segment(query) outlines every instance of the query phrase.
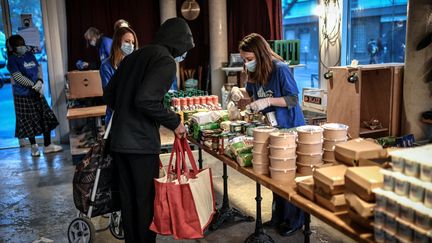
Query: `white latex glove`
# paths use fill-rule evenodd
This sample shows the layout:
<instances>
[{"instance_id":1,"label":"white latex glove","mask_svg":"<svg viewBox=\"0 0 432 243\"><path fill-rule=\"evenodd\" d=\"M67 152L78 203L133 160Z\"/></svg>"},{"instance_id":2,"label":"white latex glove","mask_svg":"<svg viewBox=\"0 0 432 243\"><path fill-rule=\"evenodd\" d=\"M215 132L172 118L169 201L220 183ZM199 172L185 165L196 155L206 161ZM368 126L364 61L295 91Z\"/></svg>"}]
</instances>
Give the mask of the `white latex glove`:
<instances>
[{"instance_id":1,"label":"white latex glove","mask_svg":"<svg viewBox=\"0 0 432 243\"><path fill-rule=\"evenodd\" d=\"M41 92L39 91L43 90L43 84L39 79L34 86L31 88L38 92Z\"/></svg>"},{"instance_id":2,"label":"white latex glove","mask_svg":"<svg viewBox=\"0 0 432 243\"><path fill-rule=\"evenodd\" d=\"M251 109L253 112L257 112L261 111L270 106L271 106L270 102L270 98L262 98L264 99L259 99L253 102L249 105Z\"/></svg>"}]
</instances>

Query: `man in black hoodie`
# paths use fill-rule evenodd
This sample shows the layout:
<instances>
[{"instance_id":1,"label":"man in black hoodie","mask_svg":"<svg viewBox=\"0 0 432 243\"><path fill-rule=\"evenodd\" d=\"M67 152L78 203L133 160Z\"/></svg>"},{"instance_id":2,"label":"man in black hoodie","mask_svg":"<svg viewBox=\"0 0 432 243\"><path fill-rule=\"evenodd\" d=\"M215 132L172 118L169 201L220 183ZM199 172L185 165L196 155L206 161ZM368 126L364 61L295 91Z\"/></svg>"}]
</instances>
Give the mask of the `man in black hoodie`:
<instances>
[{"instance_id":1,"label":"man in black hoodie","mask_svg":"<svg viewBox=\"0 0 432 243\"><path fill-rule=\"evenodd\" d=\"M119 168L121 207L123 224L126 242L155 242L156 234L149 229L153 216L153 204L155 195L153 178L158 177L159 167L160 140L159 127L162 125L174 131L175 135L179 137L184 136L186 131L177 114L163 107L163 97L169 89L176 74L176 62L181 61L189 50L195 47L192 34L186 22L178 17L166 20L157 32L153 43L138 50L124 58L119 67L104 90L104 99L108 106L114 110L111 133L111 149L114 153L114 159Z\"/></svg>"}]
</instances>

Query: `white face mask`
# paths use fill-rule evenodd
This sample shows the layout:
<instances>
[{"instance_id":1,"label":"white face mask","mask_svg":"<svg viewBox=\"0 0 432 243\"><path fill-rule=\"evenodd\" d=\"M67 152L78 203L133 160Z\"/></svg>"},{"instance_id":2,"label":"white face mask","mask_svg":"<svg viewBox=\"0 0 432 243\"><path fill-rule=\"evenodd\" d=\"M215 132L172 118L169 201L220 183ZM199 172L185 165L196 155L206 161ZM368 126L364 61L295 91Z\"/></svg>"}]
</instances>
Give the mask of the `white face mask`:
<instances>
[{"instance_id":1,"label":"white face mask","mask_svg":"<svg viewBox=\"0 0 432 243\"><path fill-rule=\"evenodd\" d=\"M134 45L130 43L123 42L120 49L121 49L122 53L126 56L130 54L134 51Z\"/></svg>"},{"instance_id":2,"label":"white face mask","mask_svg":"<svg viewBox=\"0 0 432 243\"><path fill-rule=\"evenodd\" d=\"M27 47L25 46L18 46L17 48L16 46L16 51L18 55L24 55L27 51Z\"/></svg>"},{"instance_id":3,"label":"white face mask","mask_svg":"<svg viewBox=\"0 0 432 243\"><path fill-rule=\"evenodd\" d=\"M256 68L256 60L251 60L253 61L250 61L246 63L245 64L246 69L250 72L255 72Z\"/></svg>"},{"instance_id":4,"label":"white face mask","mask_svg":"<svg viewBox=\"0 0 432 243\"><path fill-rule=\"evenodd\" d=\"M93 39L89 41L89 45L94 46L96 46L96 41L97 40Z\"/></svg>"},{"instance_id":5,"label":"white face mask","mask_svg":"<svg viewBox=\"0 0 432 243\"><path fill-rule=\"evenodd\" d=\"M177 63L178 63L182 62L185 58L187 54L187 52L185 52L185 53L180 56L179 56L175 58L174 58Z\"/></svg>"}]
</instances>

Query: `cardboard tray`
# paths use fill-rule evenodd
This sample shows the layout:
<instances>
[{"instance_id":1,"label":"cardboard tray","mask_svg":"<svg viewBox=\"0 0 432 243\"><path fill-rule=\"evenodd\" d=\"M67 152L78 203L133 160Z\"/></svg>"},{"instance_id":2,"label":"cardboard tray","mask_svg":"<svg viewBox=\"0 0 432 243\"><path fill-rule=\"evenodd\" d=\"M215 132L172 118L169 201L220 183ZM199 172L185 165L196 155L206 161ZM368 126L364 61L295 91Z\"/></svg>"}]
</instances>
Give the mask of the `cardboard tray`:
<instances>
[{"instance_id":1,"label":"cardboard tray","mask_svg":"<svg viewBox=\"0 0 432 243\"><path fill-rule=\"evenodd\" d=\"M366 219L373 217L375 203L369 203L363 200L353 193L349 192L345 192L345 198L350 209L351 209L360 217Z\"/></svg>"},{"instance_id":2,"label":"cardboard tray","mask_svg":"<svg viewBox=\"0 0 432 243\"><path fill-rule=\"evenodd\" d=\"M313 174L315 185L315 190L319 192L323 195L324 194L332 195L339 194L344 192L345 185L345 181L344 177L347 167L344 165L335 165L337 166L332 166L320 168L316 169Z\"/></svg>"},{"instance_id":3,"label":"cardboard tray","mask_svg":"<svg viewBox=\"0 0 432 243\"><path fill-rule=\"evenodd\" d=\"M343 212L347 210L347 205L346 203L344 194L340 194L331 196L329 199L319 193L315 193L315 198L317 203L320 205L333 212Z\"/></svg>"},{"instance_id":4,"label":"cardboard tray","mask_svg":"<svg viewBox=\"0 0 432 243\"><path fill-rule=\"evenodd\" d=\"M383 176L380 171L381 168L377 166L365 166L363 167L351 167L346 170L345 179L345 185L348 190L358 195L359 197L368 202L371 202L375 200L375 196L372 190L379 187L383 187Z\"/></svg>"},{"instance_id":5,"label":"cardboard tray","mask_svg":"<svg viewBox=\"0 0 432 243\"><path fill-rule=\"evenodd\" d=\"M315 198L314 193L314 180L312 176L309 177L309 178L302 180L297 183L297 188L299 193L305 197L312 201L314 201Z\"/></svg>"},{"instance_id":6,"label":"cardboard tray","mask_svg":"<svg viewBox=\"0 0 432 243\"><path fill-rule=\"evenodd\" d=\"M335 156L336 160L344 163L348 165L354 165L361 159L367 159L386 158L388 155L386 150L382 146L371 141L359 138L348 141L340 143L335 145L335 150L334 148Z\"/></svg>"},{"instance_id":7,"label":"cardboard tray","mask_svg":"<svg viewBox=\"0 0 432 243\"><path fill-rule=\"evenodd\" d=\"M348 208L348 215L351 221L352 222L358 225L371 231L373 230L373 217L365 218L356 213L352 208Z\"/></svg>"}]
</instances>

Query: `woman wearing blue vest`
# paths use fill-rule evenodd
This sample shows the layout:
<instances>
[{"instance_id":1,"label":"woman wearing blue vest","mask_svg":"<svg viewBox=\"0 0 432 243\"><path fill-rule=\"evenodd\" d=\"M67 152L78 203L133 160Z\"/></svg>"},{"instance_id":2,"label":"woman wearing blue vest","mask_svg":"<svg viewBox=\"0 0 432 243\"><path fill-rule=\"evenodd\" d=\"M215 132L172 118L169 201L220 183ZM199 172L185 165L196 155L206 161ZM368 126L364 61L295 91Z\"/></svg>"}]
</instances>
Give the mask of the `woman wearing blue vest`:
<instances>
[{"instance_id":1,"label":"woman wearing blue vest","mask_svg":"<svg viewBox=\"0 0 432 243\"><path fill-rule=\"evenodd\" d=\"M34 157L40 156L40 152L36 143L35 136L43 134L44 140L44 153L49 153L61 151L63 147L51 143L51 136L50 132L58 125L58 121L43 95L43 87L42 70L34 55L28 49L23 38L19 35L13 35L7 40L8 56L8 62L7 67L13 79L13 86L14 104L16 116L16 123L15 136L20 139L23 138L28 138L31 144L31 155Z\"/></svg>"},{"instance_id":2,"label":"woman wearing blue vest","mask_svg":"<svg viewBox=\"0 0 432 243\"><path fill-rule=\"evenodd\" d=\"M98 51L100 62L94 63L95 62L90 62L90 63L82 60L78 60L76 64L76 65L79 70L90 69L98 69L100 65L103 61L109 57L112 44L112 39L108 37L104 36L104 34L94 27L90 27L84 34L84 37L87 42L87 47L92 46L98 48Z\"/></svg>"},{"instance_id":3,"label":"woman wearing blue vest","mask_svg":"<svg viewBox=\"0 0 432 243\"><path fill-rule=\"evenodd\" d=\"M239 46L240 54L244 61L248 77L246 88L247 91L254 101L250 104L250 108L255 112L261 111L264 114L271 112L275 112L276 120L279 128L290 128L300 126L305 124L304 116L298 102L298 90L297 85L287 63L283 62L282 58L272 51L266 40L260 34L252 33L243 38ZM302 228L304 221L303 211L273 192L272 217L270 221L263 224L265 226L276 227L281 235L286 236L292 235Z\"/></svg>"},{"instance_id":4,"label":"woman wearing blue vest","mask_svg":"<svg viewBox=\"0 0 432 243\"><path fill-rule=\"evenodd\" d=\"M112 45L109 57L103 61L99 70L101 78L102 83L102 87L105 88L108 83L116 70L120 64L124 57L132 53L133 51L138 49L138 40L136 35L134 31L129 27L118 27L114 34ZM111 109L107 107L105 121L107 125L111 117Z\"/></svg>"}]
</instances>

